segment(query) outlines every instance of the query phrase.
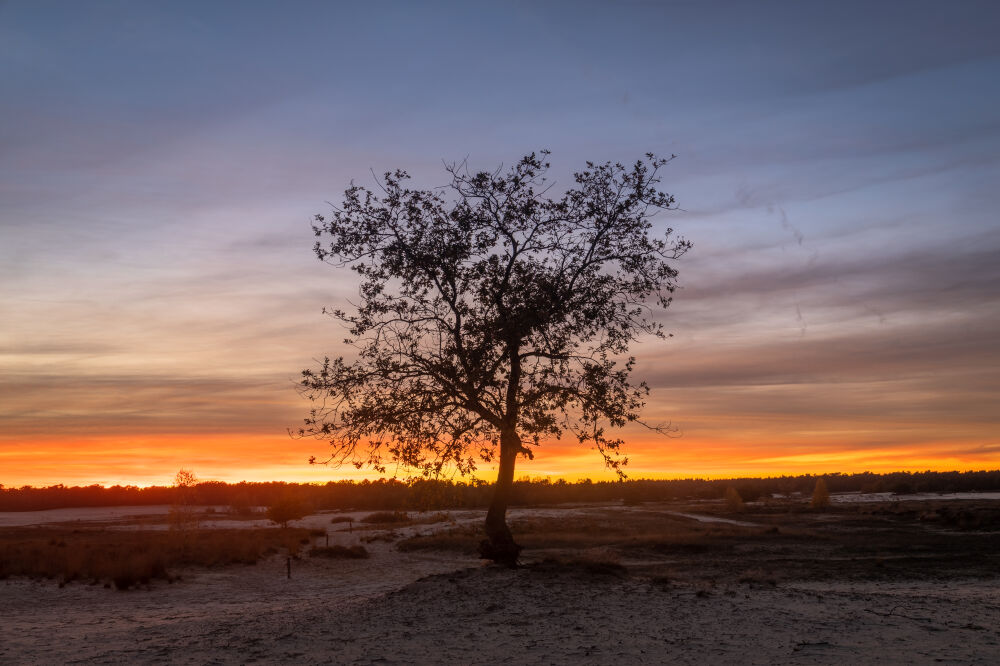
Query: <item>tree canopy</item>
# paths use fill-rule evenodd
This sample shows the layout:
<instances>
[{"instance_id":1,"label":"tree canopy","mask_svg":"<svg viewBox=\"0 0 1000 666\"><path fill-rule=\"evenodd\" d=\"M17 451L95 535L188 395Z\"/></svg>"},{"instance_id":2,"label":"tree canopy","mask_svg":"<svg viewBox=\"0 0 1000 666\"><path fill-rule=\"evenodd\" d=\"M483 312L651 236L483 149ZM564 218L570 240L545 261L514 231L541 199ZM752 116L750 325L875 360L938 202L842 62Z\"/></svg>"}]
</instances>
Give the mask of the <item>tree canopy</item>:
<instances>
[{"instance_id":1,"label":"tree canopy","mask_svg":"<svg viewBox=\"0 0 1000 666\"><path fill-rule=\"evenodd\" d=\"M645 383L631 381L634 358L627 356L630 344L643 334L666 336L653 312L669 305L678 274L671 262L691 247L668 228L654 236L652 217L674 207L674 197L659 190L659 171L668 161L649 154L632 165L587 163L560 197L550 196L548 152L527 155L507 170L471 172L464 163L445 166L451 182L439 189L408 189L405 171L386 172L375 191L352 184L331 214L315 216L316 254L321 260L353 269L361 278L360 301L352 311L336 309L330 313L346 325L357 357L325 359L319 368L304 370L301 388L316 403L300 433L330 441L332 463L351 462L384 471L388 461L434 474L451 465L466 474L480 461L499 460L498 497L505 494L517 455L532 457L534 447L568 434L599 451L608 467L622 473L622 440L612 432L637 418L649 390ZM491 531L489 518L487 528L493 542L504 541L506 501L498 501Z\"/></svg>"}]
</instances>

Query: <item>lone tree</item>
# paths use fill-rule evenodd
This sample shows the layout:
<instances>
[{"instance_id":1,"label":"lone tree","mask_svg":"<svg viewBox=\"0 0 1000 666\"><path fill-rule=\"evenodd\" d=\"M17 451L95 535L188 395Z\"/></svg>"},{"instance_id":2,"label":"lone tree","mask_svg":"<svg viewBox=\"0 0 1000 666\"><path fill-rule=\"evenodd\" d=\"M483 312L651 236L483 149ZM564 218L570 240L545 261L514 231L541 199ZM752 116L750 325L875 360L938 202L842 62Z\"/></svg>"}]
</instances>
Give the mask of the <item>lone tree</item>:
<instances>
[{"instance_id":1,"label":"lone tree","mask_svg":"<svg viewBox=\"0 0 1000 666\"><path fill-rule=\"evenodd\" d=\"M608 432L637 419L650 389L630 380L635 358L626 356L630 344L642 333L666 337L652 310L669 305L678 271L669 263L691 248L669 230L654 238L650 219L659 211L674 208L674 198L658 189L658 171L669 161L648 154L633 165L586 163L586 169L574 175L575 185L558 198L549 197L547 150L525 156L510 169L473 173L463 164L445 165L451 183L436 190L407 189L405 171L386 173L376 192L353 184L329 216L315 216L316 254L323 261L353 269L362 277L357 311L329 313L346 325L357 359L325 359L320 368L304 371L300 389L316 403L299 434L328 440L333 449L326 463L351 463L384 472L387 461L418 469L429 476L451 467L464 474L475 469L477 459L499 462L497 482L486 519L482 556L512 566L521 552L505 522L518 455L533 458L532 448L567 433L600 452L609 468L623 476L622 440Z\"/></svg>"},{"instance_id":2,"label":"lone tree","mask_svg":"<svg viewBox=\"0 0 1000 666\"><path fill-rule=\"evenodd\" d=\"M310 510L306 503L292 496L284 496L273 503L267 508L266 517L272 522L279 525L283 528L287 528L289 522L301 519L309 514Z\"/></svg>"}]
</instances>

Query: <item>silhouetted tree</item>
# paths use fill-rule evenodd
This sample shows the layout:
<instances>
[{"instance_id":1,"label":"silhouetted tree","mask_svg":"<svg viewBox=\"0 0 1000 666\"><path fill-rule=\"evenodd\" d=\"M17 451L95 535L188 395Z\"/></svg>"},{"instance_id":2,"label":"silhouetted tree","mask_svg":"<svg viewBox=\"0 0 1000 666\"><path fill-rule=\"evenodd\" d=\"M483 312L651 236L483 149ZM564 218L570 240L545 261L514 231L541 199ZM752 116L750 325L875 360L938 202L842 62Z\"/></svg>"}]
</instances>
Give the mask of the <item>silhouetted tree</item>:
<instances>
[{"instance_id":1,"label":"silhouetted tree","mask_svg":"<svg viewBox=\"0 0 1000 666\"><path fill-rule=\"evenodd\" d=\"M574 175L576 185L557 198L549 198L547 151L526 156L507 171L471 173L464 164L448 164L449 186L434 190L408 190L405 171L386 172L377 192L352 184L330 216L315 217L316 253L321 260L353 269L362 277L357 311L330 313L345 324L358 351L356 360L326 359L318 369L303 371L302 389L316 404L300 433L330 441L333 454L324 462L366 464L382 472L388 460L421 469L428 477L451 465L463 473L473 470L477 460L499 461L497 482L487 516L482 556L506 564L515 564L519 550L505 522L517 455L532 458L532 446L567 433L598 450L611 470L622 472L621 440L607 431L637 419L649 387L629 380L635 358L625 358L630 344L642 333L666 337L652 309L669 305L678 272L667 262L680 257L691 245L668 231L654 238L650 218L675 204L673 197L658 190L658 171L668 161L649 154L631 166L587 163L586 169Z\"/></svg>"},{"instance_id":2,"label":"silhouetted tree","mask_svg":"<svg viewBox=\"0 0 1000 666\"><path fill-rule=\"evenodd\" d=\"M303 501L295 497L287 496L279 499L267 508L266 513L266 517L272 522L279 525L283 528L287 528L289 522L300 519L310 514L310 507Z\"/></svg>"},{"instance_id":3,"label":"silhouetted tree","mask_svg":"<svg viewBox=\"0 0 1000 666\"><path fill-rule=\"evenodd\" d=\"M174 485L179 488L184 489L192 488L198 484L198 479L193 471L181 468L176 474L174 478Z\"/></svg>"},{"instance_id":4,"label":"silhouetted tree","mask_svg":"<svg viewBox=\"0 0 1000 666\"><path fill-rule=\"evenodd\" d=\"M171 529L185 531L191 527L198 527L197 509L193 505L195 488L199 480L193 471L181 468L174 477L175 494L174 501L169 510L168 519Z\"/></svg>"}]
</instances>

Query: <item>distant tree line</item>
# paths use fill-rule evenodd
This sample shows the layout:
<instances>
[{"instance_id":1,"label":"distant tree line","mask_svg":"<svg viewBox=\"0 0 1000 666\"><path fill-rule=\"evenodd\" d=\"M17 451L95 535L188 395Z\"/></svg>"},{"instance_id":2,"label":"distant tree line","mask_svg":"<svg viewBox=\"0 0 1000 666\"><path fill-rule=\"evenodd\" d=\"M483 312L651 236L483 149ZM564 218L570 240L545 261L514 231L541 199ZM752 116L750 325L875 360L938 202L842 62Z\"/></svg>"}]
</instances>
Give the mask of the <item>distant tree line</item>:
<instances>
[{"instance_id":1,"label":"distant tree line","mask_svg":"<svg viewBox=\"0 0 1000 666\"><path fill-rule=\"evenodd\" d=\"M245 513L292 498L317 510L427 510L488 507L494 485L481 480L461 481L422 479L408 480L384 479L372 481L332 481L322 485L279 482L244 482L229 484L219 481L202 481L191 487L165 486L65 486L0 488L0 511L29 511L61 508L187 504L222 506L235 513ZM823 476L830 493L851 492L890 492L894 493L1000 491L1000 470L959 472L911 472L808 475L755 478L600 481L572 481L522 478L513 484L512 504L521 506L579 502L600 502L623 501L627 504L680 499L721 499L732 486L744 501L754 501L777 494L811 496L819 476Z\"/></svg>"}]
</instances>

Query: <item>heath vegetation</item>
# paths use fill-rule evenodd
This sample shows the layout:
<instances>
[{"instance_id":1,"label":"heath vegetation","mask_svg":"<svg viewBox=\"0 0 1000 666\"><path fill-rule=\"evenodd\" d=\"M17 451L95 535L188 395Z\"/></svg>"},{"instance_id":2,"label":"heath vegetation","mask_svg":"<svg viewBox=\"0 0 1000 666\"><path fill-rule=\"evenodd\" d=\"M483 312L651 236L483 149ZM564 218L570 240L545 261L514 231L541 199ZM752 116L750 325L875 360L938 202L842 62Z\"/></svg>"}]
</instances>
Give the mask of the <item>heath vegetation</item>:
<instances>
[{"instance_id":1,"label":"heath vegetation","mask_svg":"<svg viewBox=\"0 0 1000 666\"><path fill-rule=\"evenodd\" d=\"M173 582L179 569L186 567L211 567L234 564L251 565L263 557L282 551L296 552L302 544L311 542L310 530L249 529L170 531L31 527L27 528L7 528L0 532L0 578L19 576L57 580L61 584L77 581L112 586L122 590L159 580Z\"/></svg>"},{"instance_id":2,"label":"heath vegetation","mask_svg":"<svg viewBox=\"0 0 1000 666\"><path fill-rule=\"evenodd\" d=\"M0 488L0 511L31 511L73 507L179 505L180 493L188 493L190 505L227 507L235 515L256 516L256 507L268 507L291 494L318 510L355 510L384 511L484 508L489 504L493 485L476 479L454 481L418 478L410 480L387 479L356 481L333 481L323 484L302 484L282 482L243 482L232 484L216 481L203 481L186 490L173 486L64 486ZM623 501L627 504L689 499L723 499L727 488L733 487L745 502L754 502L774 495L811 497L819 477L808 475L759 478L593 481L586 479L576 482L524 477L512 484L511 506L532 506L576 502L602 502ZM886 493L1000 491L1000 469L986 471L829 474L822 476L830 494L849 492Z\"/></svg>"}]
</instances>

